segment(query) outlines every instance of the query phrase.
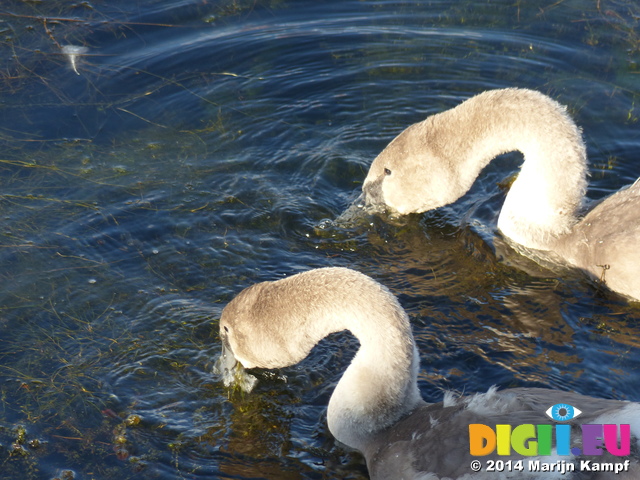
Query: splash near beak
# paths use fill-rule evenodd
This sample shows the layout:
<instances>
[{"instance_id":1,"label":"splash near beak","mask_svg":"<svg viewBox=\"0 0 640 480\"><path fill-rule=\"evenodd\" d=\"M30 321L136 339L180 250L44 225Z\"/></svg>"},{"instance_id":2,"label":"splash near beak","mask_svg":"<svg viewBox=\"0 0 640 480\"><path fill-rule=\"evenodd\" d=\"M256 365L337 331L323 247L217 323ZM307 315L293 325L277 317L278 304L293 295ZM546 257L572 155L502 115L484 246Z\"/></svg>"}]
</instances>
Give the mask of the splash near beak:
<instances>
[{"instance_id":1,"label":"splash near beak","mask_svg":"<svg viewBox=\"0 0 640 480\"><path fill-rule=\"evenodd\" d=\"M221 354L213 366L213 373L221 375L225 387L236 386L240 388L246 393L250 393L257 382L257 378L251 374L247 373L243 366L238 362L230 349L223 342Z\"/></svg>"},{"instance_id":2,"label":"splash near beak","mask_svg":"<svg viewBox=\"0 0 640 480\"><path fill-rule=\"evenodd\" d=\"M334 222L338 225L349 225L357 222L358 219L363 217L365 213L365 208L364 195L360 194L351 204Z\"/></svg>"}]
</instances>

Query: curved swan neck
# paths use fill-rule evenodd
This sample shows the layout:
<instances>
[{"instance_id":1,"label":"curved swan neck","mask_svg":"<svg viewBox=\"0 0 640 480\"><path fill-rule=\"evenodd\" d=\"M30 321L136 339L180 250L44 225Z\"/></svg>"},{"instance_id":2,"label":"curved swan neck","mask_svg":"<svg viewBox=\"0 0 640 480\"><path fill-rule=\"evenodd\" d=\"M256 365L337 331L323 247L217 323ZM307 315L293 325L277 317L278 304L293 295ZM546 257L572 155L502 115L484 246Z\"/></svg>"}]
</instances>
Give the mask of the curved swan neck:
<instances>
[{"instance_id":1,"label":"curved swan neck","mask_svg":"<svg viewBox=\"0 0 640 480\"><path fill-rule=\"evenodd\" d=\"M274 282L260 283L246 289L225 307L220 320L221 336L238 361L245 367L277 368L295 364L304 359L318 342L333 332L348 330L360 341L360 348L336 387L329 403L328 414L329 428L337 440L361 451L371 437L411 411L422 402L417 385L419 359L408 317L393 294L387 289L369 277L346 268L324 268L309 271Z\"/></svg>"},{"instance_id":2,"label":"curved swan neck","mask_svg":"<svg viewBox=\"0 0 640 480\"><path fill-rule=\"evenodd\" d=\"M461 188L466 192L482 169L496 156L511 151L520 151L524 156L524 163L506 198L497 225L504 235L526 247L547 250L556 237L568 233L574 224L586 189L586 149L579 129L568 115L564 107L546 96L535 91L519 89L506 89L486 92L471 98L453 109L431 117L430 137L448 139L442 146L444 158L459 159L458 170Z\"/></svg>"},{"instance_id":3,"label":"curved swan neck","mask_svg":"<svg viewBox=\"0 0 640 480\"><path fill-rule=\"evenodd\" d=\"M346 330L350 331L360 342L360 347L335 388L329 403L327 415L329 428L335 438L346 445L362 451L373 436L383 429L393 424L422 403L417 384L419 357L408 317L394 295L385 287L366 276L352 270L341 268L330 268L307 272L295 277L296 285L303 286L308 280L316 287L311 295L306 295L306 306L297 311L304 314L298 320L302 325L297 328L307 332L310 343L315 344L330 333ZM332 281L322 282L322 275Z\"/></svg>"},{"instance_id":4,"label":"curved swan neck","mask_svg":"<svg viewBox=\"0 0 640 480\"><path fill-rule=\"evenodd\" d=\"M417 385L417 375L419 368L419 357L407 316L398 303L394 301L387 310L367 315L363 310L362 315L352 317L343 327L352 332L360 342L360 348L336 387L329 403L328 414L329 427L334 436L343 443L363 452L372 436L394 423L417 407L422 401ZM382 293L390 301L393 296L386 290Z\"/></svg>"}]
</instances>

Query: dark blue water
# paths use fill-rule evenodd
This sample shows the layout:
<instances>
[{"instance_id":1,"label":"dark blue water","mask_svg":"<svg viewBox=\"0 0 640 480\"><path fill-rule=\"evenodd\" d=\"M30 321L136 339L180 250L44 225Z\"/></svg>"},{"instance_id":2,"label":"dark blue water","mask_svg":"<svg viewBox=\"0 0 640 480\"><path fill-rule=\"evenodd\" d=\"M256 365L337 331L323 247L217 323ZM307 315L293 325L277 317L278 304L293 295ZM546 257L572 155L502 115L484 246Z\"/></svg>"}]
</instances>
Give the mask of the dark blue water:
<instances>
[{"instance_id":1,"label":"dark blue water","mask_svg":"<svg viewBox=\"0 0 640 480\"><path fill-rule=\"evenodd\" d=\"M9 2L1 9L0 186L0 478L201 478L272 479L367 478L362 457L335 444L326 426L325 413L329 395L358 345L347 333L322 342L302 364L275 372L259 371L259 386L249 396L227 391L210 369L220 350L216 332L221 308L245 286L321 266L348 266L373 276L397 294L410 315L422 357L420 388L427 401L440 401L443 388L475 393L491 386L548 386L597 396L640 401L640 309L570 273L551 274L505 253L496 236L496 217L504 195L499 185L517 170L518 155L508 155L491 164L469 194L455 204L392 226L379 220L354 228L319 228L323 220L337 217L357 194L372 159L403 128L486 89L515 86L538 89L564 103L584 131L591 161L590 199L601 198L640 177L638 6L633 2L557 2L544 8L509 2L305 2L160 0L134 3ZM62 46L86 46L73 68Z\"/></svg>"}]
</instances>

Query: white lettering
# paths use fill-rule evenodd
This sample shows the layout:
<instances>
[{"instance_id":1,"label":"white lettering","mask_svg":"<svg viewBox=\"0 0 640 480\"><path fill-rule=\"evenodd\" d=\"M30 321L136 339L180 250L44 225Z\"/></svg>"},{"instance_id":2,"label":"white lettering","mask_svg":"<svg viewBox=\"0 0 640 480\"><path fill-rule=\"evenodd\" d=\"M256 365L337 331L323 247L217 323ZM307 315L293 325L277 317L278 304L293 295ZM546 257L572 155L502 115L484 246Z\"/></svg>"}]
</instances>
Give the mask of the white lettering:
<instances>
[{"instance_id":1,"label":"white lettering","mask_svg":"<svg viewBox=\"0 0 640 480\"><path fill-rule=\"evenodd\" d=\"M600 471L605 472L613 472L617 474L621 472L626 472L629 470L630 462L628 459L621 463L619 462L608 462L596 463L589 460L580 460L580 471L596 472Z\"/></svg>"},{"instance_id":2,"label":"white lettering","mask_svg":"<svg viewBox=\"0 0 640 480\"><path fill-rule=\"evenodd\" d=\"M529 472L557 472L563 475L567 472L571 472L575 471L575 464L566 462L565 460L559 460L555 462L542 462L538 460L528 460L528 466Z\"/></svg>"}]
</instances>

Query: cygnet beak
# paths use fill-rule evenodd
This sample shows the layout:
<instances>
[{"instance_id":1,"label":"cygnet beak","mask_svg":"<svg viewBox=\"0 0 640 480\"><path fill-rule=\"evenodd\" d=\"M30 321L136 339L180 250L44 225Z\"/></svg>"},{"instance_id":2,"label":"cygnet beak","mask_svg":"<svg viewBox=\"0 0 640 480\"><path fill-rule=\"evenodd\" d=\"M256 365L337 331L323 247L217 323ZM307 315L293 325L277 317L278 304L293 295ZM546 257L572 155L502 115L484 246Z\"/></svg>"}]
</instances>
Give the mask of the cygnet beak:
<instances>
[{"instance_id":1,"label":"cygnet beak","mask_svg":"<svg viewBox=\"0 0 640 480\"><path fill-rule=\"evenodd\" d=\"M368 222L368 215L375 213L374 211L367 206L365 193L361 193L336 220L332 222L334 226L350 228L362 222Z\"/></svg>"},{"instance_id":2,"label":"cygnet beak","mask_svg":"<svg viewBox=\"0 0 640 480\"><path fill-rule=\"evenodd\" d=\"M227 387L232 383L233 379L233 372L237 365L239 364L230 349L225 346L223 341L222 351L215 363L213 369L215 373L222 375L224 383Z\"/></svg>"},{"instance_id":3,"label":"cygnet beak","mask_svg":"<svg viewBox=\"0 0 640 480\"><path fill-rule=\"evenodd\" d=\"M382 187L383 175L375 180L369 182L363 186L363 191L361 197L361 201L364 205L365 210L370 214L378 213L382 213L387 210L387 206L383 198Z\"/></svg>"},{"instance_id":4,"label":"cygnet beak","mask_svg":"<svg viewBox=\"0 0 640 480\"><path fill-rule=\"evenodd\" d=\"M226 388L235 385L239 386L244 392L249 393L254 387L257 382L256 377L246 372L243 366L238 362L230 348L226 344L227 342L223 341L221 354L216 361L213 367L213 372L222 376L223 382Z\"/></svg>"}]
</instances>

